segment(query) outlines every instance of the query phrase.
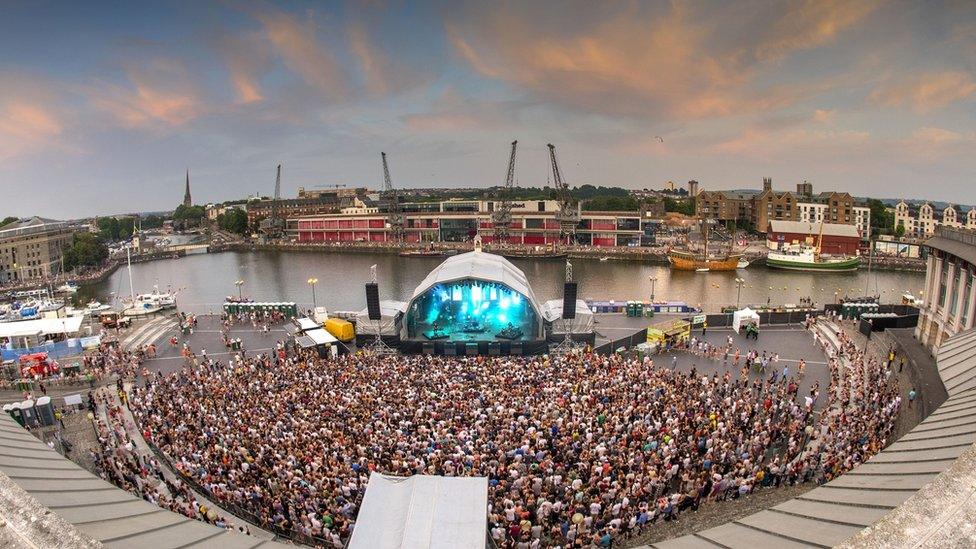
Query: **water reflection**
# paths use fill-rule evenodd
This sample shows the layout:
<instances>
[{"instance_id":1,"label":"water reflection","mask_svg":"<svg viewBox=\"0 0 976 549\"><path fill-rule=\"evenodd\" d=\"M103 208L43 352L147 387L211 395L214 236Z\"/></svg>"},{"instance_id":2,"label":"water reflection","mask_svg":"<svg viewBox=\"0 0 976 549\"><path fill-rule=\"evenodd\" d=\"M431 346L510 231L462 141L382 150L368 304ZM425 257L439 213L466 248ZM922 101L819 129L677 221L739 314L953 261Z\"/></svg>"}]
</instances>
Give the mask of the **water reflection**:
<instances>
[{"instance_id":1,"label":"water reflection","mask_svg":"<svg viewBox=\"0 0 976 549\"><path fill-rule=\"evenodd\" d=\"M154 284L180 290L179 301L181 309L199 313L218 310L226 296L237 295L236 280L244 280L243 295L262 301L295 301L306 307L311 305L311 292L306 281L310 276L320 279L316 289L319 304L334 310L358 310L365 306L363 285L369 277L370 266L376 264L382 299L408 299L414 288L442 260L437 258L405 258L384 254L288 252L225 253L205 254L132 265L132 277L136 293L150 291ZM915 273L875 272L870 275L864 270L851 273L812 273L779 271L756 267L736 272L703 273L672 271L666 266L619 261L573 260L575 278L580 284L579 296L586 299L611 300L649 299L651 290L650 277L656 277L655 295L658 300L680 300L712 310L736 303L735 277L740 276L746 280L741 292L741 304L796 303L806 296L819 303L833 302L835 293L840 296L879 293L885 302L898 302L903 291L911 291L918 295L924 283L924 274ZM565 269L564 262L515 260L515 264L524 271L540 300L560 298ZM128 277L124 267L102 283L82 288L77 295L82 302L92 298L107 300L111 294L129 295Z\"/></svg>"}]
</instances>

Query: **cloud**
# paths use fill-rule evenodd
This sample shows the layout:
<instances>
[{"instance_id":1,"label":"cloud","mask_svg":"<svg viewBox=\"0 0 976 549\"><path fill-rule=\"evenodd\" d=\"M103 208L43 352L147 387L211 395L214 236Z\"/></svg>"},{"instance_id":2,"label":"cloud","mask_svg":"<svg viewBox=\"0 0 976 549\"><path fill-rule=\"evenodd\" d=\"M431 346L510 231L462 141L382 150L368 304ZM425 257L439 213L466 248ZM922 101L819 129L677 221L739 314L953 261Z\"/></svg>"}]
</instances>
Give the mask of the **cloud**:
<instances>
[{"instance_id":1,"label":"cloud","mask_svg":"<svg viewBox=\"0 0 976 549\"><path fill-rule=\"evenodd\" d=\"M924 73L899 79L888 79L870 93L868 100L874 104L885 107L894 107L907 106L920 113L925 113L945 107L956 102L969 99L976 91L976 83L970 73L959 71L946 71Z\"/></svg>"},{"instance_id":2,"label":"cloud","mask_svg":"<svg viewBox=\"0 0 976 549\"><path fill-rule=\"evenodd\" d=\"M8 98L0 101L0 161L26 155L55 146L64 129L63 124L56 113L49 107L26 98Z\"/></svg>"},{"instance_id":3,"label":"cloud","mask_svg":"<svg viewBox=\"0 0 976 549\"><path fill-rule=\"evenodd\" d=\"M793 105L809 96L812 86L760 79L771 62L797 49L815 47L857 24L870 10L866 7L854 10L836 3L834 10L818 8L816 4L803 4L796 15L788 12L763 41L758 35L743 41L740 34L723 28L737 13L715 14L695 13L692 6L678 2L665 9L646 9L628 3L623 10L601 4L600 13L581 14L564 25L540 25L538 16L499 6L446 15L445 34L456 56L484 77L502 80L545 101L576 110L622 117L638 117L655 120L697 120L712 117L726 117L770 111ZM815 24L816 29L787 35L786 29L801 23Z\"/></svg>"},{"instance_id":4,"label":"cloud","mask_svg":"<svg viewBox=\"0 0 976 549\"><path fill-rule=\"evenodd\" d=\"M346 98L349 92L345 75L337 59L331 50L319 42L317 35L318 28L316 22L311 18L301 19L295 15L271 9L255 14L261 24L265 35L270 42L274 52L289 69L301 77L304 82L330 99L339 100Z\"/></svg>"},{"instance_id":5,"label":"cloud","mask_svg":"<svg viewBox=\"0 0 976 549\"><path fill-rule=\"evenodd\" d=\"M355 23L348 26L347 31L351 51L358 60L364 77L365 86L370 93L384 96L390 89L389 75L392 70L387 56L375 48L371 42L366 29L363 25Z\"/></svg>"},{"instance_id":6,"label":"cloud","mask_svg":"<svg viewBox=\"0 0 976 549\"><path fill-rule=\"evenodd\" d=\"M441 132L446 133L471 129L482 129L513 128L519 124L517 113L526 104L516 101L482 101L460 96L455 88L448 88L436 99L434 108L428 112L415 113L402 116L401 119L408 131L416 133L432 133Z\"/></svg>"},{"instance_id":7,"label":"cloud","mask_svg":"<svg viewBox=\"0 0 976 549\"><path fill-rule=\"evenodd\" d=\"M242 104L256 103L265 99L265 95L261 87L261 78L271 69L269 45L262 35L253 33L225 33L218 41L216 45L217 51L225 61L235 95L236 102Z\"/></svg>"},{"instance_id":8,"label":"cloud","mask_svg":"<svg viewBox=\"0 0 976 549\"><path fill-rule=\"evenodd\" d=\"M788 11L773 24L763 41L755 47L756 57L761 60L774 61L782 59L795 51L811 49L825 44L835 39L841 32L855 27L883 3L879 0L806 0Z\"/></svg>"},{"instance_id":9,"label":"cloud","mask_svg":"<svg viewBox=\"0 0 976 549\"><path fill-rule=\"evenodd\" d=\"M119 84L103 82L88 90L89 98L95 106L112 116L126 127L164 129L183 125L201 115L206 109L187 69L179 60L157 58L141 65L131 64L125 70L127 84Z\"/></svg>"},{"instance_id":10,"label":"cloud","mask_svg":"<svg viewBox=\"0 0 976 549\"><path fill-rule=\"evenodd\" d=\"M708 152L722 156L744 156L763 159L773 159L787 153L800 152L804 155L821 155L828 156L836 153L849 152L852 147L859 147L871 144L871 135L868 131L828 129L824 130L811 130L803 128L795 128L782 131L769 131L756 127L752 127L731 138L719 142L707 148Z\"/></svg>"}]
</instances>

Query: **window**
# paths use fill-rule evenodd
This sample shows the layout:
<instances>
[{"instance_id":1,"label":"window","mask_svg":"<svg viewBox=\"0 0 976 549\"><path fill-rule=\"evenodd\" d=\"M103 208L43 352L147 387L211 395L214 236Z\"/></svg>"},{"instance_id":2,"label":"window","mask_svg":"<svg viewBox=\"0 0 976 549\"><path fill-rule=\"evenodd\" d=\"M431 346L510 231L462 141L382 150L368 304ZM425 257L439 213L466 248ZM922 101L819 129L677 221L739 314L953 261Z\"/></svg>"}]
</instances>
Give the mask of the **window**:
<instances>
[{"instance_id":1,"label":"window","mask_svg":"<svg viewBox=\"0 0 976 549\"><path fill-rule=\"evenodd\" d=\"M946 298L948 277L949 263L948 258L943 258L942 262L942 266L939 283L939 297L937 303L939 307L944 307Z\"/></svg>"},{"instance_id":2,"label":"window","mask_svg":"<svg viewBox=\"0 0 976 549\"><path fill-rule=\"evenodd\" d=\"M963 296L963 309L960 315L960 322L962 327L966 328L969 318L969 305L971 301L972 294L973 278L974 274L970 271L966 271L965 274L966 279L965 284L965 288Z\"/></svg>"},{"instance_id":3,"label":"window","mask_svg":"<svg viewBox=\"0 0 976 549\"><path fill-rule=\"evenodd\" d=\"M963 270L957 267L951 291L949 293L949 314L954 317L957 312L957 300L959 286L962 281Z\"/></svg>"}]
</instances>

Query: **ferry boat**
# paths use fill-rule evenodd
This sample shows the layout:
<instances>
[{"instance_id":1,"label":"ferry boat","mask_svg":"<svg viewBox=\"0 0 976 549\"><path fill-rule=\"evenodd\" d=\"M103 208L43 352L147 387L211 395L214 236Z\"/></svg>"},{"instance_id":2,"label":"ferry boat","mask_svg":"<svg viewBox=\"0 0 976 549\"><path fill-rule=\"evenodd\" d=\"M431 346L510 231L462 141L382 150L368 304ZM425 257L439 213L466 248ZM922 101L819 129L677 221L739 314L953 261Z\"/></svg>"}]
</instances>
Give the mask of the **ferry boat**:
<instances>
[{"instance_id":1,"label":"ferry boat","mask_svg":"<svg viewBox=\"0 0 976 549\"><path fill-rule=\"evenodd\" d=\"M438 250L429 249L431 250L411 250L399 252L398 255L401 257L441 257L445 254Z\"/></svg>"},{"instance_id":2,"label":"ferry boat","mask_svg":"<svg viewBox=\"0 0 976 549\"><path fill-rule=\"evenodd\" d=\"M734 252L731 248L726 252L709 253L708 244L708 222L703 222L703 247L701 251L689 250L679 250L672 247L668 252L668 259L672 269L676 270L702 272L725 271L735 271L743 258L743 254Z\"/></svg>"},{"instance_id":3,"label":"ferry boat","mask_svg":"<svg viewBox=\"0 0 976 549\"><path fill-rule=\"evenodd\" d=\"M815 247L808 246L801 246L781 251L770 251L767 256L766 263L768 267L789 270L838 272L851 271L857 270L860 265L860 258L856 256L829 256L820 254Z\"/></svg>"},{"instance_id":4,"label":"ferry boat","mask_svg":"<svg viewBox=\"0 0 976 549\"><path fill-rule=\"evenodd\" d=\"M856 256L839 255L837 256L822 254L821 249L823 234L823 220L816 246L801 244L790 247L780 251L770 250L765 261L768 267L789 270L835 272L857 271L860 265L860 258Z\"/></svg>"}]
</instances>

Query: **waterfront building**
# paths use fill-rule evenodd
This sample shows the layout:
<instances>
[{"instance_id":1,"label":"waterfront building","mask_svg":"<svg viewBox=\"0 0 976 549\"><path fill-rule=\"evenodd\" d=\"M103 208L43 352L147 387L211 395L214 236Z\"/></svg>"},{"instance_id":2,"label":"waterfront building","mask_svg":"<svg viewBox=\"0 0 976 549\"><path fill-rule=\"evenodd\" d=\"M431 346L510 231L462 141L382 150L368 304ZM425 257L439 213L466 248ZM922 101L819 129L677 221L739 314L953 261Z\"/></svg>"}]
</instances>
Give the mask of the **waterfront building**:
<instances>
[{"instance_id":1,"label":"waterfront building","mask_svg":"<svg viewBox=\"0 0 976 549\"><path fill-rule=\"evenodd\" d=\"M254 200L247 203L248 224L253 227L271 214L273 207L277 207L278 213L282 218L289 219L304 216L309 216L338 213L344 208L365 204L369 199L359 197L356 193L342 190L321 190L307 191L301 189L299 197L291 199L280 199L276 201L269 199Z\"/></svg>"},{"instance_id":2,"label":"waterfront building","mask_svg":"<svg viewBox=\"0 0 976 549\"><path fill-rule=\"evenodd\" d=\"M895 227L902 225L905 229L905 235L920 238L927 238L934 235L937 228L943 226L976 230L976 207L972 207L964 213L954 205L949 204L939 212L932 204L927 202L917 205L912 205L903 200L894 207L895 221Z\"/></svg>"},{"instance_id":3,"label":"waterfront building","mask_svg":"<svg viewBox=\"0 0 976 549\"><path fill-rule=\"evenodd\" d=\"M854 225L858 230L863 241L870 239L870 207L859 205L849 193L825 192L814 194L812 183L805 182L798 184L796 193L774 191L771 178L764 178L762 191L743 190L731 191L700 191L696 199L696 212L700 217L723 222L749 222L760 232L765 231L771 221L798 221L808 223L828 223Z\"/></svg>"},{"instance_id":4,"label":"waterfront building","mask_svg":"<svg viewBox=\"0 0 976 549\"><path fill-rule=\"evenodd\" d=\"M73 232L66 222L42 218L36 216L8 224L0 230L0 284L52 277L60 273L63 252L71 245Z\"/></svg>"},{"instance_id":5,"label":"waterfront building","mask_svg":"<svg viewBox=\"0 0 976 549\"><path fill-rule=\"evenodd\" d=\"M402 205L405 217L404 229L406 242L464 242L479 234L483 242L491 243L493 239L492 213L501 202L486 200L469 200L455 199L438 202L409 202ZM387 225L387 214L379 207L350 207L339 212L295 217L287 220L286 229L290 238L298 242L386 242L392 240L392 233ZM583 211L576 232L576 242L583 245L600 246L631 246L650 245L654 243L654 233L661 219L651 210L616 212ZM513 202L509 244L547 245L561 242L559 221L555 218L560 206L557 200L531 200Z\"/></svg>"},{"instance_id":6,"label":"waterfront building","mask_svg":"<svg viewBox=\"0 0 976 549\"><path fill-rule=\"evenodd\" d=\"M928 251L925 286L919 321L916 331L916 338L934 353L947 338L973 327L976 314L976 297L973 293L974 278L976 274L976 231L953 227L939 226L932 237L923 244Z\"/></svg>"},{"instance_id":7,"label":"waterfront building","mask_svg":"<svg viewBox=\"0 0 976 549\"><path fill-rule=\"evenodd\" d=\"M855 226L848 224L825 223L805 221L790 221L774 220L769 222L766 233L766 242L769 250L781 250L794 244L816 245L822 231L822 240L821 249L823 253L834 255L857 255L861 241L860 233Z\"/></svg>"}]
</instances>

